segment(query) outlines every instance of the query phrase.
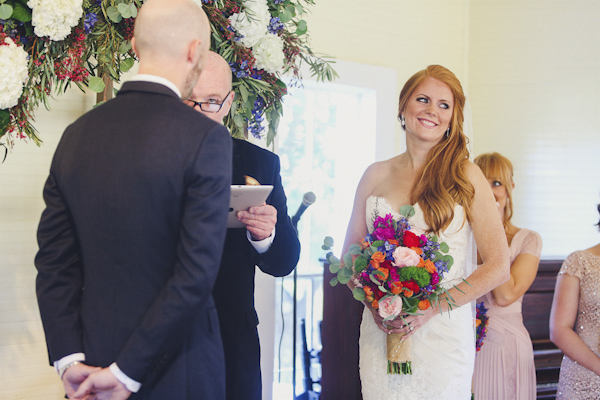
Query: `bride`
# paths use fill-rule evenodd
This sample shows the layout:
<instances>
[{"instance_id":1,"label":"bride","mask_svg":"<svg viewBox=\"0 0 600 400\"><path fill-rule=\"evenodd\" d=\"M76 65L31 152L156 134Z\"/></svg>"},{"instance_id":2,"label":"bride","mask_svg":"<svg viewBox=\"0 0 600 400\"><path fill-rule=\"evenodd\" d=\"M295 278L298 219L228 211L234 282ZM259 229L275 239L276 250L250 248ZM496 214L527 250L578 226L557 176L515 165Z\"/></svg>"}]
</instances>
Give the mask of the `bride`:
<instances>
[{"instance_id":1,"label":"bride","mask_svg":"<svg viewBox=\"0 0 600 400\"><path fill-rule=\"evenodd\" d=\"M475 352L473 316L470 303L507 280L509 276L509 261L507 243L491 189L480 169L468 160L467 139L463 131L465 97L460 83L453 73L442 66L432 65L412 76L405 84L400 95L398 117L406 134L406 152L388 160L375 163L367 168L358 186L343 249L343 255L350 245L364 238L378 215L392 214L398 219L400 207L407 204L414 205L415 215L409 220L412 226L423 231L432 232L449 245L454 264L441 282L450 295L440 302L441 307L429 308L417 315L384 322L370 304L366 304L361 325L360 348L360 371L363 399L470 399ZM386 336L390 333L401 333L412 341L412 375L387 375ZM471 245L474 238L484 263L471 273L469 266L474 261L475 247Z\"/></svg>"}]
</instances>

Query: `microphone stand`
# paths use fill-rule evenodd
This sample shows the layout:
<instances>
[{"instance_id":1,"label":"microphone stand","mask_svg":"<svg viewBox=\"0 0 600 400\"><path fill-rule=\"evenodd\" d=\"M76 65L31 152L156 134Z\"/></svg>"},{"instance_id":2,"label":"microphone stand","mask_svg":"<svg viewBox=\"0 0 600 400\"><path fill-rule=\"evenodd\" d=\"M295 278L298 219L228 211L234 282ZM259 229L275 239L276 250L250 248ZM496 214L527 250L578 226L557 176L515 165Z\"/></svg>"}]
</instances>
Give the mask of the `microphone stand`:
<instances>
[{"instance_id":1,"label":"microphone stand","mask_svg":"<svg viewBox=\"0 0 600 400\"><path fill-rule=\"evenodd\" d=\"M292 377L293 399L296 400L296 364L297 356L296 351L297 329L297 265L293 272L293 343L293 354ZM314 203L316 199L313 192L308 192L303 195L303 200L299 209L291 219L292 224L298 237L297 224L301 216L308 206Z\"/></svg>"},{"instance_id":2,"label":"microphone stand","mask_svg":"<svg viewBox=\"0 0 600 400\"><path fill-rule=\"evenodd\" d=\"M297 356L296 351L297 329L297 265L293 272L293 329L293 351L292 374L292 378L293 400L296 400L296 366ZM297 223L298 219L292 217L292 223L298 237Z\"/></svg>"}]
</instances>

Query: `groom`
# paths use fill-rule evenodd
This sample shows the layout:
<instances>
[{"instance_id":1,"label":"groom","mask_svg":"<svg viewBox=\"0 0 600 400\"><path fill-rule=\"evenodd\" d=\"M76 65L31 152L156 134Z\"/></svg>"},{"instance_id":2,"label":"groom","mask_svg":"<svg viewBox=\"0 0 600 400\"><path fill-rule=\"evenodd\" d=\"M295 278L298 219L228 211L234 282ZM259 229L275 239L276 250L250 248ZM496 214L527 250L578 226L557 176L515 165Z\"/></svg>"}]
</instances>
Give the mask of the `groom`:
<instances>
[{"instance_id":1,"label":"groom","mask_svg":"<svg viewBox=\"0 0 600 400\"><path fill-rule=\"evenodd\" d=\"M208 18L192 0L146 0L138 13L132 45L140 60L138 75L124 85L115 98L87 113L67 128L56 151L44 190L45 207L38 230L39 251L35 261L38 270L36 289L50 360L57 370L70 398L103 398L126 399L133 391L135 399L225 399L223 354L217 314L211 294L221 257L226 229L231 173L231 140L225 128L185 106L180 99L187 99L204 63L210 42Z\"/></svg>"}]
</instances>

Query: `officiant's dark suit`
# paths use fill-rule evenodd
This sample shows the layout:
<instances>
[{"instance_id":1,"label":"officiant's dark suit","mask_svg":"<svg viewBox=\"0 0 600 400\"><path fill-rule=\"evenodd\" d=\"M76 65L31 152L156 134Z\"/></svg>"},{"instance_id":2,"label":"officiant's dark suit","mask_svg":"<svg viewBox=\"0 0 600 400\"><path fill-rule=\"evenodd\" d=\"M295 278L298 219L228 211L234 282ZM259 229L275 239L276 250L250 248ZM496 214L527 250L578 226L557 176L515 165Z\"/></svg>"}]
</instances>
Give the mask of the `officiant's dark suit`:
<instances>
[{"instance_id":1,"label":"officiant's dark suit","mask_svg":"<svg viewBox=\"0 0 600 400\"><path fill-rule=\"evenodd\" d=\"M228 229L221 265L213 293L218 312L225 355L227 400L262 400L259 339L257 330L258 320L254 305L255 273L256 265L265 273L275 276L287 276L294 268L299 260L300 245L295 231L288 215L285 193L281 181L279 156L244 140L233 139L233 161L232 184L243 185L247 182L244 175L252 177L261 184L274 186L266 205L253 207L241 217L240 221L245 224L246 228ZM187 102L189 106L220 124L230 110L234 98L231 68L225 59L215 52L209 51L202 73Z\"/></svg>"},{"instance_id":2,"label":"officiant's dark suit","mask_svg":"<svg viewBox=\"0 0 600 400\"><path fill-rule=\"evenodd\" d=\"M40 250L36 258L38 299L51 363L71 353L84 353L87 365L106 367L113 362L130 378L142 383L141 390L130 398L157 399L224 399L224 365L217 313L211 295L223 249L231 175L231 139L226 129L184 105L174 91L158 83L136 81L125 83L115 98L87 113L67 128L56 151L44 191L46 206L38 230Z\"/></svg>"},{"instance_id":3,"label":"officiant's dark suit","mask_svg":"<svg viewBox=\"0 0 600 400\"><path fill-rule=\"evenodd\" d=\"M232 183L244 185L245 180L244 175L249 175L265 185L272 185L275 187L266 202L277 209L277 218L274 241L265 253L259 254L248 240L245 228L228 229L221 265L213 293L218 311L222 337L225 351L227 376L227 400L260 400L262 396L260 361L260 348L257 327L259 321L254 307L255 265L265 273L278 277L288 275L295 267L299 259L300 245L295 231L288 215L285 193L281 182L279 157L271 152L243 140L233 138L233 168Z\"/></svg>"}]
</instances>

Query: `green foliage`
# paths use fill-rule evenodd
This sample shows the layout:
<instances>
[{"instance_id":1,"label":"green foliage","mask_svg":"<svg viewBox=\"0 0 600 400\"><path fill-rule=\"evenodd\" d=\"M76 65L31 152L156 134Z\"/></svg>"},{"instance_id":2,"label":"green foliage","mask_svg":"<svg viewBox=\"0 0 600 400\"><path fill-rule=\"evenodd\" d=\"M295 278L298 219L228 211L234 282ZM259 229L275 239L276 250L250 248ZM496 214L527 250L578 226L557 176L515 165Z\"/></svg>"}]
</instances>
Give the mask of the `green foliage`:
<instances>
[{"instance_id":1,"label":"green foliage","mask_svg":"<svg viewBox=\"0 0 600 400\"><path fill-rule=\"evenodd\" d=\"M414 207L410 205L405 205L401 207L399 211L401 215L406 216L404 217L408 218L412 217L415 213Z\"/></svg>"},{"instance_id":2,"label":"green foliage","mask_svg":"<svg viewBox=\"0 0 600 400\"><path fill-rule=\"evenodd\" d=\"M428 285L430 283L431 279L430 275L425 268L421 268L417 267L408 266L399 269L398 273L400 281L407 281L414 280L420 288Z\"/></svg>"}]
</instances>

